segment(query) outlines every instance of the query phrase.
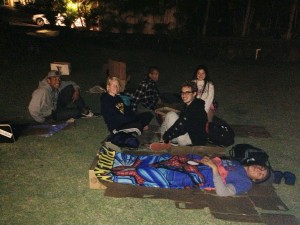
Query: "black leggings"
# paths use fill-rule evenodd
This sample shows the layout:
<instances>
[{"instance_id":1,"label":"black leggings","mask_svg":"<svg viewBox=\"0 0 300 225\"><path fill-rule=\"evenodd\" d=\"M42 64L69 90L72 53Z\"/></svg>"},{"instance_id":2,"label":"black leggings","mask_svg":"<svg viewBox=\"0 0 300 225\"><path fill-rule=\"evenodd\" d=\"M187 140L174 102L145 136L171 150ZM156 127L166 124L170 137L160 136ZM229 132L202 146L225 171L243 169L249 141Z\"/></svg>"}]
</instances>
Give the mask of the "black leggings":
<instances>
[{"instance_id":1,"label":"black leggings","mask_svg":"<svg viewBox=\"0 0 300 225\"><path fill-rule=\"evenodd\" d=\"M137 128L142 132L143 132L143 128L149 124L153 118L154 117L152 113L148 111L146 112L144 112L137 114L137 119L136 119L132 121L122 125L115 130L120 130L132 128Z\"/></svg>"}]
</instances>

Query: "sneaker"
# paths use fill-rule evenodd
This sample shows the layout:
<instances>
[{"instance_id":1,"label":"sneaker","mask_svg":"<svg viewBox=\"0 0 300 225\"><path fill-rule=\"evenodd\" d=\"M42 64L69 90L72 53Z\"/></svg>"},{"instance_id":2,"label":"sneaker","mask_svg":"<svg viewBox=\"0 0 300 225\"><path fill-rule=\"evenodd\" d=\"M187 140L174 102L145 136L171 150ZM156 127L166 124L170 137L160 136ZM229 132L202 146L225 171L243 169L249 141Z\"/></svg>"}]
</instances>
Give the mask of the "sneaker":
<instances>
[{"instance_id":1,"label":"sneaker","mask_svg":"<svg viewBox=\"0 0 300 225\"><path fill-rule=\"evenodd\" d=\"M115 134L119 132L130 133L136 133L137 135L141 135L141 131L137 128L125 128L127 129L122 129L118 130L114 129L112 132L114 133L112 134Z\"/></svg>"},{"instance_id":2,"label":"sneaker","mask_svg":"<svg viewBox=\"0 0 300 225\"><path fill-rule=\"evenodd\" d=\"M151 143L149 147L152 151L157 151L155 152L164 151L170 149L172 147L170 143L158 142L153 142L155 143Z\"/></svg>"},{"instance_id":3,"label":"sneaker","mask_svg":"<svg viewBox=\"0 0 300 225\"><path fill-rule=\"evenodd\" d=\"M86 113L82 113L82 116L87 117L89 118L94 116L94 113L90 110L89 109Z\"/></svg>"},{"instance_id":4,"label":"sneaker","mask_svg":"<svg viewBox=\"0 0 300 225\"><path fill-rule=\"evenodd\" d=\"M172 143L170 143L172 147L173 145L175 147L180 145L177 143L170 142Z\"/></svg>"}]
</instances>

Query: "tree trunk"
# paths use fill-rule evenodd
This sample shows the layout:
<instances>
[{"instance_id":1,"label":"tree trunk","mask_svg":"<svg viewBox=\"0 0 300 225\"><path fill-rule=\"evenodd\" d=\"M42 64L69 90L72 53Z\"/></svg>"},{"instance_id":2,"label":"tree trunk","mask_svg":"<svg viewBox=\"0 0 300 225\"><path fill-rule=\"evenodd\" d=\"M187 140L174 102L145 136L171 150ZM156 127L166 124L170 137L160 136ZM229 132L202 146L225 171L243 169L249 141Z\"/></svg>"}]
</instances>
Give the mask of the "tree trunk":
<instances>
[{"instance_id":1,"label":"tree trunk","mask_svg":"<svg viewBox=\"0 0 300 225\"><path fill-rule=\"evenodd\" d=\"M251 0L248 0L248 3L246 13L244 22L243 27L242 37L245 37L247 33L249 25L250 19L249 21L250 16L251 6Z\"/></svg>"},{"instance_id":2,"label":"tree trunk","mask_svg":"<svg viewBox=\"0 0 300 225\"><path fill-rule=\"evenodd\" d=\"M297 1L299 0L294 0L293 4L291 8L290 14L290 18L288 26L288 28L286 36L286 40L290 40L292 35L292 31L293 23L294 20L297 7Z\"/></svg>"},{"instance_id":3,"label":"tree trunk","mask_svg":"<svg viewBox=\"0 0 300 225\"><path fill-rule=\"evenodd\" d=\"M205 37L206 35L207 25L208 21L209 13L211 2L211 0L207 0L207 4L206 9L204 22L202 32L202 37Z\"/></svg>"}]
</instances>

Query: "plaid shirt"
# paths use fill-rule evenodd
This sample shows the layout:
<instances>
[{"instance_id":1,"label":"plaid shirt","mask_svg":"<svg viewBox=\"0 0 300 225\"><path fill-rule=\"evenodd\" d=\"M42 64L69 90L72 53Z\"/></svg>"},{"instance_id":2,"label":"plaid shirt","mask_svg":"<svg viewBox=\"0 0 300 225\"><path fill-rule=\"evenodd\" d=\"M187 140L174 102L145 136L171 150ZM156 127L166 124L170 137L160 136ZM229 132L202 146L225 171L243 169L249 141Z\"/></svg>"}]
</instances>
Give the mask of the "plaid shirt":
<instances>
[{"instance_id":1,"label":"plaid shirt","mask_svg":"<svg viewBox=\"0 0 300 225\"><path fill-rule=\"evenodd\" d=\"M133 96L132 103L132 109L135 111L137 111L137 107L140 102L143 106L152 110L154 109L156 105L159 100L159 91L157 87L155 80L154 82L147 74L147 76L139 85Z\"/></svg>"}]
</instances>

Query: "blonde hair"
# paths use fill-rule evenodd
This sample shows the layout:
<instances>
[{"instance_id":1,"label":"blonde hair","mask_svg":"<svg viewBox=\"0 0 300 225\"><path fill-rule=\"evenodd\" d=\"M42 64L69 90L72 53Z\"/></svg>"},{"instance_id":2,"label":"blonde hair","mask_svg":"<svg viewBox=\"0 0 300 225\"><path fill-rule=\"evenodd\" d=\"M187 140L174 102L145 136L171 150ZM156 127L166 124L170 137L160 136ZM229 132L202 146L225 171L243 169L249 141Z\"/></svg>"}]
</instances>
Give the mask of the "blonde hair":
<instances>
[{"instance_id":1,"label":"blonde hair","mask_svg":"<svg viewBox=\"0 0 300 225\"><path fill-rule=\"evenodd\" d=\"M107 86L109 86L110 85L112 81L117 81L119 85L120 88L121 86L120 79L118 77L112 76L113 77L108 77L107 80Z\"/></svg>"}]
</instances>

